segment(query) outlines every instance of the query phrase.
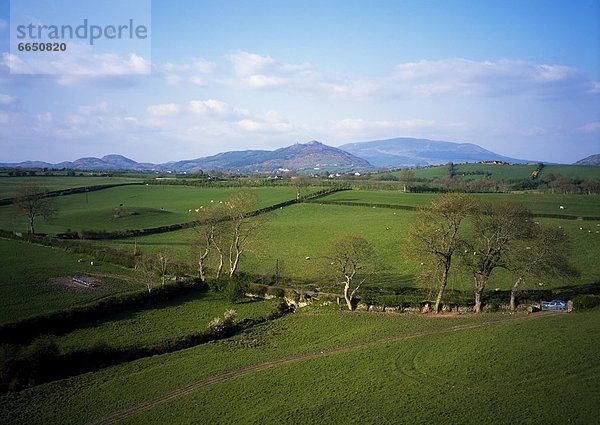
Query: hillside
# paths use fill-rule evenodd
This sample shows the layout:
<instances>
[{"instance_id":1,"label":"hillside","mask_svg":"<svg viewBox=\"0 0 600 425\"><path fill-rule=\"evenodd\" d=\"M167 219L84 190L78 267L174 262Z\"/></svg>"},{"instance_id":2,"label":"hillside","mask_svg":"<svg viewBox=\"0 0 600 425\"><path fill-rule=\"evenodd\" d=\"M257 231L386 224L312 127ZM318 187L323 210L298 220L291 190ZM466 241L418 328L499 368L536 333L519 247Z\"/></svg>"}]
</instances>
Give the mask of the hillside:
<instances>
[{"instance_id":1,"label":"hillside","mask_svg":"<svg viewBox=\"0 0 600 425\"><path fill-rule=\"evenodd\" d=\"M1 167L39 168L62 168L78 170L131 170L138 171L147 170L185 172L210 171L215 170L231 172L272 172L280 169L305 171L312 170L319 170L342 171L373 168L370 163L364 160L340 149L325 145L317 141L313 141L303 144L299 143L272 151L259 150L234 151L221 153L208 157L158 164L140 163L120 155L107 155L101 158L92 157L79 159L72 162L64 162L53 164L37 161L29 161L16 164L0 164Z\"/></svg>"},{"instance_id":2,"label":"hillside","mask_svg":"<svg viewBox=\"0 0 600 425\"><path fill-rule=\"evenodd\" d=\"M574 165L588 165L599 166L600 164L600 154L595 154L589 156L574 163Z\"/></svg>"},{"instance_id":3,"label":"hillside","mask_svg":"<svg viewBox=\"0 0 600 425\"><path fill-rule=\"evenodd\" d=\"M457 143L410 138L394 138L396 139L381 140L346 144L338 147L366 160L376 167L393 168L405 166L424 165L434 165L443 164L451 161L455 163L489 161L495 160L514 163L523 163L528 161L506 157L495 153L470 143Z\"/></svg>"}]
</instances>

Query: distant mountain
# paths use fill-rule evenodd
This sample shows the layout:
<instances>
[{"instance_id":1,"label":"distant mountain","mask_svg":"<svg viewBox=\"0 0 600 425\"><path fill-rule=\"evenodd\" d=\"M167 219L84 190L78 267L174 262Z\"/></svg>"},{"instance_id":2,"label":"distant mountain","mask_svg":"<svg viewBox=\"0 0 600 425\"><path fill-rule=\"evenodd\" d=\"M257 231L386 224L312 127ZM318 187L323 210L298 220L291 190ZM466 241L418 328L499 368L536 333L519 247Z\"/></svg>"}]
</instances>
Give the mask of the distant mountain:
<instances>
[{"instance_id":1,"label":"distant mountain","mask_svg":"<svg viewBox=\"0 0 600 425\"><path fill-rule=\"evenodd\" d=\"M514 163L524 163L528 161L506 157L487 150L477 145L469 143L457 143L411 138L397 138L393 139L372 141L346 144L338 147L366 160L375 167L390 168L419 165L432 165L443 164L451 161L456 163L469 162L490 161L495 160Z\"/></svg>"},{"instance_id":2,"label":"distant mountain","mask_svg":"<svg viewBox=\"0 0 600 425\"><path fill-rule=\"evenodd\" d=\"M313 141L303 144L299 143L272 151L259 150L237 151L227 152L208 157L185 161L181 161L169 164L172 170L191 172L201 170L207 171L214 170L241 172L270 172L281 169L305 171L319 169L326 170L351 170L372 168L368 162L340 149L325 145L317 141Z\"/></svg>"},{"instance_id":3,"label":"distant mountain","mask_svg":"<svg viewBox=\"0 0 600 425\"><path fill-rule=\"evenodd\" d=\"M574 165L589 165L600 166L600 154L595 154L589 156L574 163Z\"/></svg>"},{"instance_id":4,"label":"distant mountain","mask_svg":"<svg viewBox=\"0 0 600 425\"><path fill-rule=\"evenodd\" d=\"M108 155L101 158L81 158L72 162L62 162L57 164L35 161L29 161L16 164L0 164L1 167L38 168L62 168L78 170L103 171L131 170L136 171L152 170L159 171L191 172L216 170L230 172L270 172L282 169L304 171L320 170L339 171L369 169L373 167L366 161L340 149L325 145L317 141L312 141L307 143L294 145L272 151L261 150L234 151L221 153L207 157L160 164L140 163L120 155Z\"/></svg>"},{"instance_id":5,"label":"distant mountain","mask_svg":"<svg viewBox=\"0 0 600 425\"><path fill-rule=\"evenodd\" d=\"M112 155L107 155L101 158L91 157L81 158L71 162L67 161L55 164L39 161L27 161L19 163L0 163L0 167L35 168L45 168L81 170L94 171L109 171L130 170L134 171L153 170L157 169L158 165L147 163L139 163L123 156L114 154Z\"/></svg>"}]
</instances>

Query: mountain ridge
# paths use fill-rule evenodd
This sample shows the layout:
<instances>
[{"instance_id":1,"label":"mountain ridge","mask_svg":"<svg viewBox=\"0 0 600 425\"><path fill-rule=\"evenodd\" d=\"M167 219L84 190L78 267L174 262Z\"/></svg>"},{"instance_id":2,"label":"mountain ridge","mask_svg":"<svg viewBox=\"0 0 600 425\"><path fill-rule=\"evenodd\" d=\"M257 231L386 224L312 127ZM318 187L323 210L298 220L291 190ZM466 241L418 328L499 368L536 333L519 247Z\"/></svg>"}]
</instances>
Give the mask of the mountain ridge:
<instances>
[{"instance_id":1,"label":"mountain ridge","mask_svg":"<svg viewBox=\"0 0 600 425\"><path fill-rule=\"evenodd\" d=\"M573 165L583 165L596 166L600 166L600 154L593 154L574 163Z\"/></svg>"},{"instance_id":2,"label":"mountain ridge","mask_svg":"<svg viewBox=\"0 0 600 425\"><path fill-rule=\"evenodd\" d=\"M526 163L531 161L513 158L497 154L472 143L460 143L412 138L395 138L372 141L345 144L338 147L367 160L376 167L393 168L412 166L440 165L451 161L458 163L464 162L499 161L514 163Z\"/></svg>"},{"instance_id":3,"label":"mountain ridge","mask_svg":"<svg viewBox=\"0 0 600 425\"><path fill-rule=\"evenodd\" d=\"M459 143L411 138L395 138L345 144L338 147L329 146L315 140L304 143L299 143L273 150L249 150L221 152L210 156L156 164L150 163L141 163L119 154L109 154L101 158L91 157L80 158L74 161L66 161L55 164L39 161L26 161L18 163L0 163L0 167L33 168L51 168L96 171L146 171L191 173L201 171L216 171L252 173L259 172L272 172L290 170L307 172L316 170L339 171L356 171L442 164L449 162L501 161L515 163L532 162L500 155L471 143Z\"/></svg>"}]
</instances>

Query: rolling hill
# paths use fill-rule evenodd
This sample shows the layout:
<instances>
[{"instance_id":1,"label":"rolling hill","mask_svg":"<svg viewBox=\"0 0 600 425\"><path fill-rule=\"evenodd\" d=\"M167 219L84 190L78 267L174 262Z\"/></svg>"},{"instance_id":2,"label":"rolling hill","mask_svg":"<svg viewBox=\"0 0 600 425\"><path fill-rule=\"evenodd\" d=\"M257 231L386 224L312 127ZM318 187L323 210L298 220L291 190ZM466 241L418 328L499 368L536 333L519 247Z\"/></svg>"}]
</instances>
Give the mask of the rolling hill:
<instances>
[{"instance_id":1,"label":"rolling hill","mask_svg":"<svg viewBox=\"0 0 600 425\"><path fill-rule=\"evenodd\" d=\"M502 156L471 143L458 143L410 138L396 138L392 139L345 144L337 148L315 141L300 143L274 150L251 150L222 152L215 155L188 160L174 161L160 164L140 163L120 155L113 154L98 158L93 157L81 158L71 162L63 162L56 164L38 161L29 161L18 163L0 163L0 167L71 169L75 170L106 171L128 170L135 171L170 171L178 173L204 171L216 171L250 173L260 172L267 173L279 170L310 171L320 170L335 171L346 171L367 170L377 168L396 168L419 165L436 165L451 162L458 163L488 161L502 161L512 163L525 163L529 161ZM598 161L597 155L581 160L589 162Z\"/></svg>"},{"instance_id":2,"label":"rolling hill","mask_svg":"<svg viewBox=\"0 0 600 425\"><path fill-rule=\"evenodd\" d=\"M594 154L580 160L574 163L574 165L585 165L600 166L600 154Z\"/></svg>"},{"instance_id":3,"label":"rolling hill","mask_svg":"<svg viewBox=\"0 0 600 425\"><path fill-rule=\"evenodd\" d=\"M366 160L376 167L387 168L393 168L405 166L424 165L434 165L443 164L451 161L457 163L468 162L491 161L495 160L513 163L524 163L528 161L506 157L487 150L477 145L469 143L457 143L424 139L406 138L391 139L345 144L338 147Z\"/></svg>"}]
</instances>

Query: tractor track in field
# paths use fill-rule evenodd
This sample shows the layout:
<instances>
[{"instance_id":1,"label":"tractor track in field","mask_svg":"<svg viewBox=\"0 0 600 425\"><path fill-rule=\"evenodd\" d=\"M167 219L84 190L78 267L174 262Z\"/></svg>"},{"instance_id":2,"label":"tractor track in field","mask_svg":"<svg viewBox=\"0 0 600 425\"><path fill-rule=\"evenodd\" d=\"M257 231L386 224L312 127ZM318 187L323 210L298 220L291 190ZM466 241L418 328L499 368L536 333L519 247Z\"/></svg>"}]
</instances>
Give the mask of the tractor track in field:
<instances>
[{"instance_id":1,"label":"tractor track in field","mask_svg":"<svg viewBox=\"0 0 600 425\"><path fill-rule=\"evenodd\" d=\"M453 326L449 328L417 332L384 338L368 342L316 352L300 354L258 364L243 367L203 378L157 397L145 401L126 409L111 414L88 423L88 425L105 425L114 424L150 410L158 406L184 397L209 386L280 366L354 351L382 344L404 341L416 338L445 334L511 322L538 319L559 314L555 312L544 311L529 315L517 315L499 319Z\"/></svg>"}]
</instances>

